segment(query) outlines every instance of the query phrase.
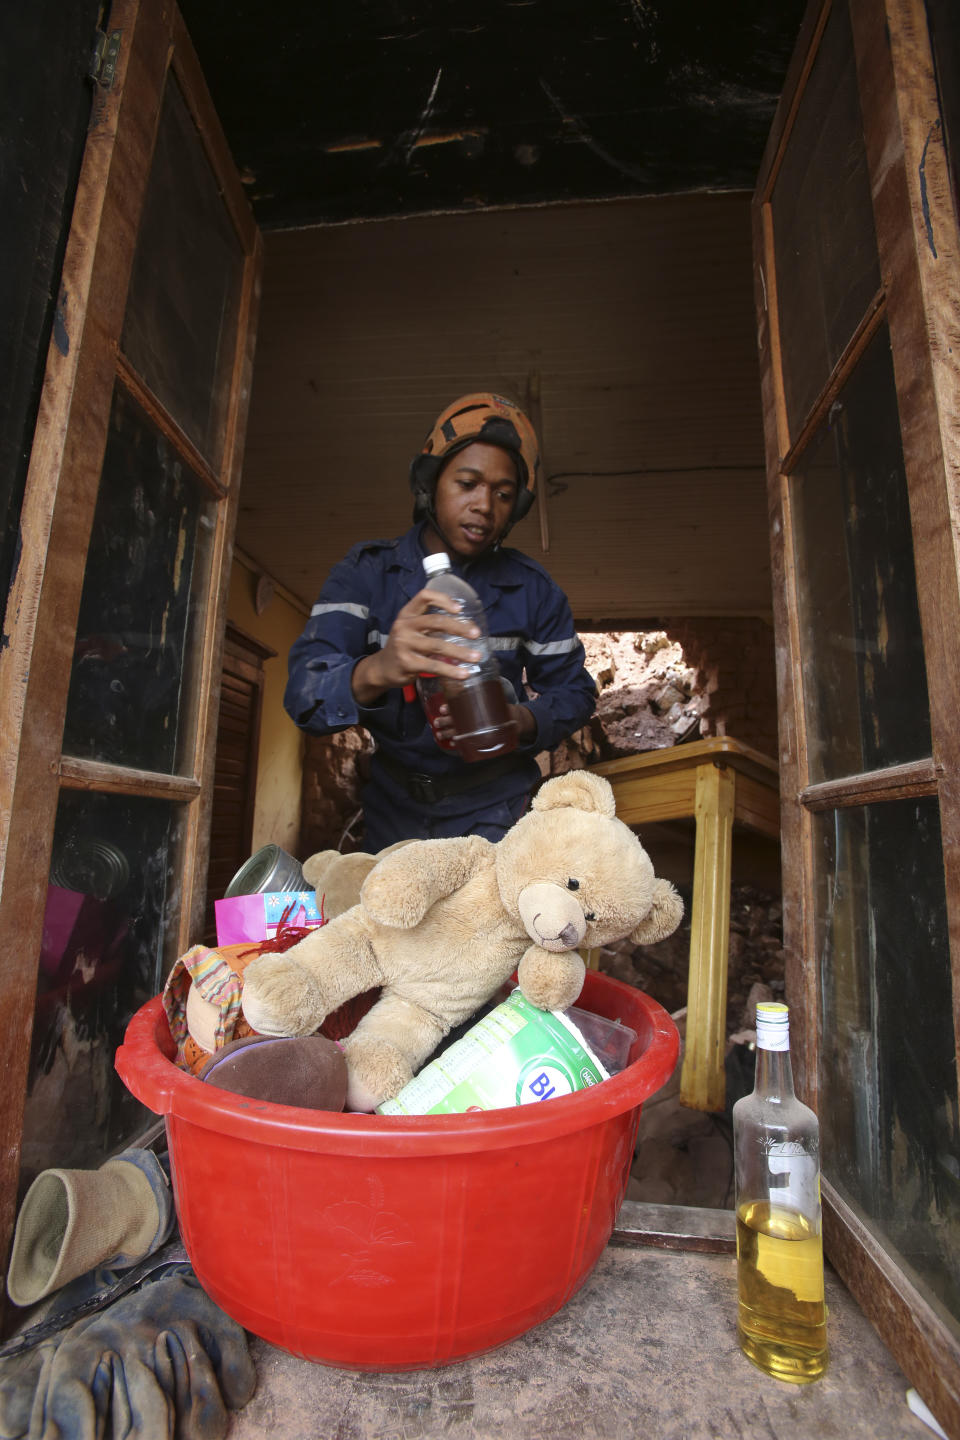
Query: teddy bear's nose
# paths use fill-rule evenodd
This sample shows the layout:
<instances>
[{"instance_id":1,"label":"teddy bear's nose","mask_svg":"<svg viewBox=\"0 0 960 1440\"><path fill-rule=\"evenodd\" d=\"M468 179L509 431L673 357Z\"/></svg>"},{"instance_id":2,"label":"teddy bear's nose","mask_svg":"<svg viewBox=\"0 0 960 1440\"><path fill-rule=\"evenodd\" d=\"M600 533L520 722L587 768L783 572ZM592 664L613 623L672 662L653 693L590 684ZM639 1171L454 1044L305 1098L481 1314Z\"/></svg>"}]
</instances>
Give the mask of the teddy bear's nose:
<instances>
[{"instance_id":1,"label":"teddy bear's nose","mask_svg":"<svg viewBox=\"0 0 960 1440\"><path fill-rule=\"evenodd\" d=\"M545 949L557 952L576 948L583 938L586 930L586 922L578 900L564 887L552 882L534 882L523 889L518 897L520 916L531 939Z\"/></svg>"}]
</instances>

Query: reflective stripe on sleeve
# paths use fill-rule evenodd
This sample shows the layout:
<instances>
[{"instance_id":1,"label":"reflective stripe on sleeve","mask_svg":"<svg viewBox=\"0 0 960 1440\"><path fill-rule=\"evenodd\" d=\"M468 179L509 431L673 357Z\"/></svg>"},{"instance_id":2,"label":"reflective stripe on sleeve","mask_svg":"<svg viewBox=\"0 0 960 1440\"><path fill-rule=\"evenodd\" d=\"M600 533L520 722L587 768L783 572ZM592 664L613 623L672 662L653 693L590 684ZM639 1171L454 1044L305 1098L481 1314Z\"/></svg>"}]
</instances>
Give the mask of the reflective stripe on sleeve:
<instances>
[{"instance_id":1,"label":"reflective stripe on sleeve","mask_svg":"<svg viewBox=\"0 0 960 1440\"><path fill-rule=\"evenodd\" d=\"M549 642L537 642L515 635L509 636L490 637L491 648L497 651L517 651L522 648L535 655L557 655L569 653L575 650L580 644L579 637L575 635L567 639Z\"/></svg>"},{"instance_id":2,"label":"reflective stripe on sleeve","mask_svg":"<svg viewBox=\"0 0 960 1440\"><path fill-rule=\"evenodd\" d=\"M318 604L313 605L311 612L311 618L331 613L344 613L362 619L367 619L369 615L369 607L347 602Z\"/></svg>"},{"instance_id":3,"label":"reflective stripe on sleeve","mask_svg":"<svg viewBox=\"0 0 960 1440\"><path fill-rule=\"evenodd\" d=\"M569 653L576 649L581 643L578 636L575 635L567 639L543 643L527 640L523 643L525 647L531 654L540 655L555 655Z\"/></svg>"}]
</instances>

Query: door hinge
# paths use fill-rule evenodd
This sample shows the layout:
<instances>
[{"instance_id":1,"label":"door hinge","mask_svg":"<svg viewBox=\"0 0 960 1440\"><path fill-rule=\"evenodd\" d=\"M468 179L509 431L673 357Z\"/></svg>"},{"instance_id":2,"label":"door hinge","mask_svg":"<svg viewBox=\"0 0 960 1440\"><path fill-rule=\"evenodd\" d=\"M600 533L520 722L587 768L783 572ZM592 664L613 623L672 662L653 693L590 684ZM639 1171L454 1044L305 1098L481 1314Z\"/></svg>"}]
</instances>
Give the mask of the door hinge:
<instances>
[{"instance_id":1,"label":"door hinge","mask_svg":"<svg viewBox=\"0 0 960 1440\"><path fill-rule=\"evenodd\" d=\"M103 89L110 90L114 81L121 43L122 31L118 29L110 32L96 31L88 76Z\"/></svg>"}]
</instances>

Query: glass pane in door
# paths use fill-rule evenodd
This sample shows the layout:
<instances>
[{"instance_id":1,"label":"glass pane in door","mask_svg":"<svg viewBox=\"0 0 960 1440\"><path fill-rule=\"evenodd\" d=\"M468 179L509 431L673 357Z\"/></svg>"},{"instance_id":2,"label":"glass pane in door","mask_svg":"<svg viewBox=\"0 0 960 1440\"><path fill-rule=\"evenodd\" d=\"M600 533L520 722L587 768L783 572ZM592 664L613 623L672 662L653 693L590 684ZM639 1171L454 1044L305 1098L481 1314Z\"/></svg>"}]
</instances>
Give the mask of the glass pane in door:
<instances>
[{"instance_id":1,"label":"glass pane in door","mask_svg":"<svg viewBox=\"0 0 960 1440\"><path fill-rule=\"evenodd\" d=\"M152 771L192 774L206 599L217 506L175 450L121 386L117 385L84 579L62 749L71 756Z\"/></svg>"},{"instance_id":2,"label":"glass pane in door","mask_svg":"<svg viewBox=\"0 0 960 1440\"><path fill-rule=\"evenodd\" d=\"M771 198L785 399L791 442L795 437L881 284L849 18L844 2L833 4Z\"/></svg>"},{"instance_id":3,"label":"glass pane in door","mask_svg":"<svg viewBox=\"0 0 960 1440\"><path fill-rule=\"evenodd\" d=\"M944 875L937 798L928 796L820 813L812 816L816 939L821 984L820 1105L824 1173L922 1289L960 1320L960 1125Z\"/></svg>"},{"instance_id":4,"label":"glass pane in door","mask_svg":"<svg viewBox=\"0 0 960 1440\"><path fill-rule=\"evenodd\" d=\"M790 479L790 504L794 535L809 779L816 782L917 760L932 753L925 665L917 599L910 516L888 332L884 325L872 341Z\"/></svg>"},{"instance_id":5,"label":"glass pane in door","mask_svg":"<svg viewBox=\"0 0 960 1440\"><path fill-rule=\"evenodd\" d=\"M62 790L56 820L39 967L33 1043L24 1122L23 1155L24 1181L51 1165L91 1169L153 1119L129 1094L113 1070L113 1056L132 1013L159 991L176 955L168 953L181 898L173 878L179 873L186 809L161 800Z\"/></svg>"},{"instance_id":6,"label":"glass pane in door","mask_svg":"<svg viewBox=\"0 0 960 1440\"><path fill-rule=\"evenodd\" d=\"M150 176L140 224L121 343L124 354L215 471L221 462L236 341L243 254L200 138L174 74L168 77Z\"/></svg>"}]
</instances>

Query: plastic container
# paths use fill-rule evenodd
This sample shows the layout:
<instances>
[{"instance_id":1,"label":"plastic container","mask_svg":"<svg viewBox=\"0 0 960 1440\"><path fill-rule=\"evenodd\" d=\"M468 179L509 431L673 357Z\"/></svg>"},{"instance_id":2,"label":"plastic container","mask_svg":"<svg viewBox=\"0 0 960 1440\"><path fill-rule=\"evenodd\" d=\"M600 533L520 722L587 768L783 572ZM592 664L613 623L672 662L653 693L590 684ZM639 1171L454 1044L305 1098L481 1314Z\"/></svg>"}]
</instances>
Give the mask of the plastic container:
<instances>
[{"instance_id":1,"label":"plastic container","mask_svg":"<svg viewBox=\"0 0 960 1440\"><path fill-rule=\"evenodd\" d=\"M132 1017L115 1065L130 1092L165 1119L181 1235L200 1282L216 1303L246 1328L296 1355L347 1369L386 1371L427 1368L452 1363L509 1341L554 1314L583 1284L609 1240L628 1181L641 1105L674 1071L679 1047L677 1029L664 1009L644 994L597 972L588 972L578 1006L633 1027L638 1036L627 1069L591 1089L535 1105L482 1113L412 1117L334 1114L253 1101L197 1080L174 1065L172 1043L159 996Z\"/></svg>"},{"instance_id":2,"label":"plastic container","mask_svg":"<svg viewBox=\"0 0 960 1440\"><path fill-rule=\"evenodd\" d=\"M439 676L424 673L417 677L416 691L427 719L433 729L435 720L441 707L447 703L442 680ZM443 750L457 754L457 747L452 739L441 739L434 728L433 732L435 743Z\"/></svg>"},{"instance_id":3,"label":"plastic container","mask_svg":"<svg viewBox=\"0 0 960 1440\"><path fill-rule=\"evenodd\" d=\"M621 1072L630 1061L630 1053L637 1040L636 1032L619 1020L613 1021L578 1007L571 1007L564 1013L578 1031L585 1043L610 1076Z\"/></svg>"},{"instance_id":4,"label":"plastic container","mask_svg":"<svg viewBox=\"0 0 960 1440\"><path fill-rule=\"evenodd\" d=\"M421 1069L394 1099L385 1101L376 1111L390 1116L459 1113L541 1103L557 1095L574 1093L606 1080L627 1063L630 1043L638 1038L632 1029L606 1021L574 1007L559 1013L535 1008L517 988L500 1004L486 1014L459 1039ZM607 1069L585 1037L585 1030L599 1031L604 1026L603 1038L609 1046L619 1038L625 1045L619 1064Z\"/></svg>"},{"instance_id":5,"label":"plastic container","mask_svg":"<svg viewBox=\"0 0 960 1440\"><path fill-rule=\"evenodd\" d=\"M453 573L447 553L425 555L424 566L427 587L445 594L459 603L461 617L472 621L480 631L479 637L472 639L449 636L443 637L480 653L482 658L466 667L463 680L442 679L443 692L455 727L454 745L461 758L471 763L507 754L517 747L518 724L511 719L498 665L491 648L483 607L476 593L468 583Z\"/></svg>"}]
</instances>

